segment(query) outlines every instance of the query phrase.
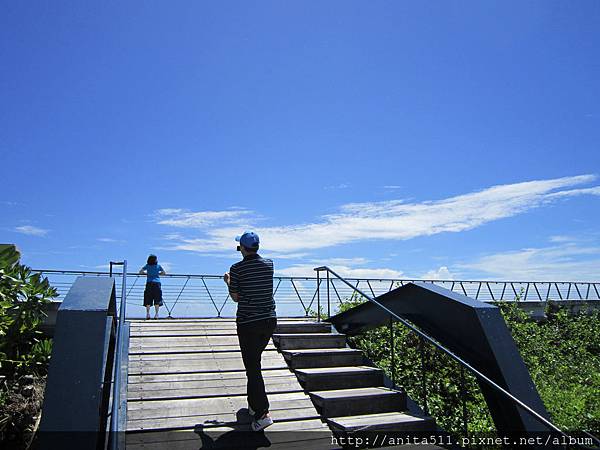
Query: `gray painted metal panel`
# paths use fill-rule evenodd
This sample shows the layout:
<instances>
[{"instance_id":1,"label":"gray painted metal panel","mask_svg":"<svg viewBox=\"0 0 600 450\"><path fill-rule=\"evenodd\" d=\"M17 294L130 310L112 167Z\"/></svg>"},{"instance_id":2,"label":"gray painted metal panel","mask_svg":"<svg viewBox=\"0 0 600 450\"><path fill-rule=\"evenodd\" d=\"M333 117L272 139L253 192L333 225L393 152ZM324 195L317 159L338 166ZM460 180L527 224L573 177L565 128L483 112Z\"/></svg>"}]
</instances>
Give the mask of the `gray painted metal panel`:
<instances>
[{"instance_id":1,"label":"gray painted metal panel","mask_svg":"<svg viewBox=\"0 0 600 450\"><path fill-rule=\"evenodd\" d=\"M66 442L73 437L72 432L86 432L77 435L80 448L95 448L102 445L106 428L105 418L102 417L102 409L105 405L105 370L111 370L106 365L107 342L110 337L110 323L111 319L107 319L107 311L114 311L115 303L114 280L107 278L86 278L80 277L73 285L58 312L52 354L45 393L40 426L40 448L51 448L44 443L44 439L52 439L52 446L57 444L57 436L63 436Z\"/></svg>"}]
</instances>

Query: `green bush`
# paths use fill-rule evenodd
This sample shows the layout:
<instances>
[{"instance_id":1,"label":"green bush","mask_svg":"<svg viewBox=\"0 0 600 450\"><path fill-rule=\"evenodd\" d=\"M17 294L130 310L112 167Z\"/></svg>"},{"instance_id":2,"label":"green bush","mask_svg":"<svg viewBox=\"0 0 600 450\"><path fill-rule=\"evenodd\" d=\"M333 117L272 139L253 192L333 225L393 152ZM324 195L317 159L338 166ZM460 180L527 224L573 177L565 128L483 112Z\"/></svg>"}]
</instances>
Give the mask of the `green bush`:
<instances>
[{"instance_id":1,"label":"green bush","mask_svg":"<svg viewBox=\"0 0 600 450\"><path fill-rule=\"evenodd\" d=\"M555 304L549 304L547 312L548 320L536 323L514 302L507 302L499 306L524 361L554 423L566 431L585 431L596 433L600 430L600 312L585 311L574 315ZM421 350L418 337L397 321L393 326L394 342L394 366L397 385L402 386L421 407L425 406L420 351L424 352L428 412L433 416L441 428L463 435L461 370L459 365L449 357L426 343ZM387 325L349 338L350 343L363 350L367 356L391 378L392 373L391 358L390 331ZM465 372L464 390L467 399L468 433L494 432L495 428L482 394L474 377ZM354 297L340 305L340 313L363 302L359 298Z\"/></svg>"},{"instance_id":2,"label":"green bush","mask_svg":"<svg viewBox=\"0 0 600 450\"><path fill-rule=\"evenodd\" d=\"M19 254L13 245L0 247L0 374L9 378L30 373L42 375L46 370L51 351L51 341L42 338L39 328L45 316L44 307L57 293L55 289L50 286L47 279L42 277L37 273L32 273L30 268L19 263Z\"/></svg>"},{"instance_id":3,"label":"green bush","mask_svg":"<svg viewBox=\"0 0 600 450\"><path fill-rule=\"evenodd\" d=\"M600 430L600 310L584 310L577 314L570 314L567 308L550 302L546 311L547 320L537 323L529 319L528 315L517 306L516 302L499 305L538 391L554 421L561 428L574 431L583 430L596 433Z\"/></svg>"}]
</instances>

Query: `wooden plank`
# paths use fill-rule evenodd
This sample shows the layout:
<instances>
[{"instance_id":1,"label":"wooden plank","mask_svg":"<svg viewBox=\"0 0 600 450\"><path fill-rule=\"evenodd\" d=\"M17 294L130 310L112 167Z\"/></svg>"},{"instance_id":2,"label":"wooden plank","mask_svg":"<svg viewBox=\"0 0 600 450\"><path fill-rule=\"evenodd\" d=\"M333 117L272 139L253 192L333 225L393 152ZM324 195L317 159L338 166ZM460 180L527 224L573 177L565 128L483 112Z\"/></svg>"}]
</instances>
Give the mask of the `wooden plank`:
<instances>
[{"instance_id":1,"label":"wooden plank","mask_svg":"<svg viewBox=\"0 0 600 450\"><path fill-rule=\"evenodd\" d=\"M160 442L164 443L188 440L197 440L199 436L192 430L165 430L167 431L136 433L128 433L127 440L127 444L156 443ZM306 419L308 420L286 421L275 421L274 424L266 429L265 433L274 431L315 430L320 430L329 431L328 426L319 419ZM220 426L211 429L210 432L219 433L224 430L231 431L239 429L234 426L230 426L224 427ZM247 425L249 422L244 421L242 425Z\"/></svg>"},{"instance_id":2,"label":"wooden plank","mask_svg":"<svg viewBox=\"0 0 600 450\"><path fill-rule=\"evenodd\" d=\"M201 388L173 387L169 389L157 389L147 390L141 389L134 391L130 390L127 397L128 401L147 400L166 398L201 397L229 395L246 395L247 391L246 383L238 385L205 387ZM275 383L267 381L273 379L265 379L265 387L267 394L286 392L303 392L303 390L296 380L291 380L283 382Z\"/></svg>"},{"instance_id":3,"label":"wooden plank","mask_svg":"<svg viewBox=\"0 0 600 450\"><path fill-rule=\"evenodd\" d=\"M247 380L245 373L240 372L238 377L225 379L221 378L216 378L200 380L187 380L144 383L129 383L128 388L129 392L147 392L160 390L181 389L224 389L228 387L242 386L246 386ZM286 383L295 383L298 387L300 385L295 375L291 372L284 376L263 377L265 385L272 385Z\"/></svg>"},{"instance_id":4,"label":"wooden plank","mask_svg":"<svg viewBox=\"0 0 600 450\"><path fill-rule=\"evenodd\" d=\"M236 319L232 317L223 317L219 318L215 317L209 317L205 318L185 318L163 319L153 319L149 320L140 318L141 319L126 319L133 326L158 326L166 324L168 325L184 323L200 324L221 323L236 323ZM303 322L312 321L317 322L314 318L302 316L298 316L296 317L277 317L277 321L288 322Z\"/></svg>"},{"instance_id":5,"label":"wooden plank","mask_svg":"<svg viewBox=\"0 0 600 450\"><path fill-rule=\"evenodd\" d=\"M167 338L162 340L141 338L132 338L129 348L137 348L144 349L150 347L163 348L167 348L175 346L220 346L231 345L239 347L239 341L237 335L217 336L209 336L197 336L186 338ZM272 340L268 341L272 344Z\"/></svg>"},{"instance_id":6,"label":"wooden plank","mask_svg":"<svg viewBox=\"0 0 600 450\"><path fill-rule=\"evenodd\" d=\"M170 361L175 361L179 360L186 361L198 361L208 359L229 359L239 357L241 357L241 352L239 349L231 351L212 351L208 348L206 351L198 352L189 352L150 354L138 354L130 355L129 360L131 362ZM272 357L279 354L276 348L266 348L262 355L263 358Z\"/></svg>"},{"instance_id":7,"label":"wooden plank","mask_svg":"<svg viewBox=\"0 0 600 450\"><path fill-rule=\"evenodd\" d=\"M153 433L127 433L127 448L144 448L157 449L167 447L171 450L207 448L221 448L225 449L238 448L259 448L268 446L270 448L291 448L301 442L302 446L296 448L329 448L322 445L327 441L331 442L331 431L319 419L283 422L276 422L261 433L250 432L247 425L235 426L224 426L208 429L184 430ZM317 441L319 446L313 447Z\"/></svg>"},{"instance_id":8,"label":"wooden plank","mask_svg":"<svg viewBox=\"0 0 600 450\"><path fill-rule=\"evenodd\" d=\"M161 337L154 337L132 338L129 346L152 346L156 347L174 345L186 345L191 344L196 345L206 343L212 343L212 338L217 341L220 339L225 339L228 337L237 339L237 336L231 335L223 335L219 336L176 336L159 338Z\"/></svg>"},{"instance_id":9,"label":"wooden plank","mask_svg":"<svg viewBox=\"0 0 600 450\"><path fill-rule=\"evenodd\" d=\"M178 320L174 323L169 322L167 323L139 323L131 324L132 331L149 330L157 330L188 329L237 329L237 323L229 321L203 322L187 322ZM297 321L283 320L277 320L278 325L294 325L308 323L317 323L316 321L296 320Z\"/></svg>"},{"instance_id":10,"label":"wooden plank","mask_svg":"<svg viewBox=\"0 0 600 450\"><path fill-rule=\"evenodd\" d=\"M128 380L129 386L139 383L162 383L176 381L198 381L216 379L221 379L225 380L241 378L246 379L245 370L241 369L236 371L210 372L185 373L181 374L162 374L130 375ZM280 377L295 376L291 370L286 367L284 368L262 370L263 379L270 377Z\"/></svg>"},{"instance_id":11,"label":"wooden plank","mask_svg":"<svg viewBox=\"0 0 600 450\"><path fill-rule=\"evenodd\" d=\"M191 336L196 336L209 335L213 336L220 335L237 335L236 330L234 329L221 329L211 330L207 329L197 330L177 329L179 330L156 331L152 330L140 332L132 332L132 338L161 337Z\"/></svg>"},{"instance_id":12,"label":"wooden plank","mask_svg":"<svg viewBox=\"0 0 600 450\"><path fill-rule=\"evenodd\" d=\"M128 424L138 420L183 418L203 415L213 420L229 422L237 420L236 413L247 414L247 396L229 396L222 397L162 400L128 402ZM302 392L294 392L292 393L279 393L269 395L270 410L277 410L307 408L312 410L312 415L317 413L309 397Z\"/></svg>"},{"instance_id":13,"label":"wooden plank","mask_svg":"<svg viewBox=\"0 0 600 450\"><path fill-rule=\"evenodd\" d=\"M174 372L178 373L185 372L207 372L221 370L240 370L245 368L241 356L222 358L214 356L219 354L212 354L206 355L201 353L195 356L209 356L207 357L198 357L193 359L185 360L176 359L174 360L166 359L162 361L141 361L129 360L129 369L132 374L148 372L153 373L169 373ZM261 363L262 367L269 368L284 368L288 366L279 354L271 356L267 354L262 357Z\"/></svg>"},{"instance_id":14,"label":"wooden plank","mask_svg":"<svg viewBox=\"0 0 600 450\"><path fill-rule=\"evenodd\" d=\"M186 338L179 337L167 338L161 341L160 345L155 345L158 347L176 344L183 342L194 342L198 345L234 345L239 344L238 336L236 335L219 336L205 335L200 335ZM152 339L143 337L137 338L131 336L130 346L146 346L150 343L155 343L159 339Z\"/></svg>"},{"instance_id":15,"label":"wooden plank","mask_svg":"<svg viewBox=\"0 0 600 450\"><path fill-rule=\"evenodd\" d=\"M190 359L196 360L213 359L234 359L241 358L241 351L237 350L236 351L224 352L213 352L213 354L199 353L201 354L190 354ZM161 355L133 355L130 359L131 362L146 360L151 361ZM272 357L276 354L283 361L284 359L283 355L277 351L269 350L262 354L263 358L268 357ZM164 355L166 360L177 360L186 359L185 355L171 354Z\"/></svg>"},{"instance_id":16,"label":"wooden plank","mask_svg":"<svg viewBox=\"0 0 600 450\"><path fill-rule=\"evenodd\" d=\"M133 431L168 430L179 429L214 428L220 426L238 426L243 425L248 426L251 420L246 408L235 411L209 414L209 413L200 414L177 417L157 417L128 420L127 431ZM291 406L284 409L271 407L270 412L274 420L298 420L319 419L320 417L312 405L305 404L303 405L298 401L294 401Z\"/></svg>"},{"instance_id":17,"label":"wooden plank","mask_svg":"<svg viewBox=\"0 0 600 450\"><path fill-rule=\"evenodd\" d=\"M239 345L222 345L206 346L189 345L185 346L152 347L145 347L129 348L129 355L141 355L179 353L199 353L222 352L240 351ZM269 343L264 350L278 350L275 346Z\"/></svg>"},{"instance_id":18,"label":"wooden plank","mask_svg":"<svg viewBox=\"0 0 600 450\"><path fill-rule=\"evenodd\" d=\"M213 358L199 361L188 362L184 361L164 361L161 365L161 361L141 362L130 362L130 367L129 369L131 374L140 374L177 373L202 372L209 372L227 370L244 370L242 358L222 359ZM262 368L269 369L278 369L287 367L286 363L282 360L278 358L263 358L261 364Z\"/></svg>"},{"instance_id":19,"label":"wooden plank","mask_svg":"<svg viewBox=\"0 0 600 450\"><path fill-rule=\"evenodd\" d=\"M403 412L394 411L392 412L369 414L365 414L353 416L346 416L331 418L330 420L339 426L351 431L355 429L367 426L380 427L390 424L398 424L398 429L402 429L400 424L405 423L411 424L427 422L431 422L433 418L426 416L416 416Z\"/></svg>"},{"instance_id":20,"label":"wooden plank","mask_svg":"<svg viewBox=\"0 0 600 450\"><path fill-rule=\"evenodd\" d=\"M219 360L238 360L242 361L241 351L235 351L231 352L208 352L185 354L142 355L132 355L129 359L130 364L140 364L144 363L153 364L156 362L173 363L183 362L184 363L201 363L202 361ZM283 355L275 350L268 350L262 353L262 360L267 360L276 359L281 361L285 361Z\"/></svg>"}]
</instances>

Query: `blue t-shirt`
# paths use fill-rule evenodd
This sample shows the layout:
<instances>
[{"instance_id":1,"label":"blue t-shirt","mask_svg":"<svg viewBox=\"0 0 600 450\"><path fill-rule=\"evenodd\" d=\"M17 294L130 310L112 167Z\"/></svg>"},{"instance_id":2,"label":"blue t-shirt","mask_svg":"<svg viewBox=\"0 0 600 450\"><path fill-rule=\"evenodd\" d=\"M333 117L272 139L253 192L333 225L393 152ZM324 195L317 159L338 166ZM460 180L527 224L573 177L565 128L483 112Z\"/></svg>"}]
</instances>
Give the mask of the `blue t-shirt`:
<instances>
[{"instance_id":1,"label":"blue t-shirt","mask_svg":"<svg viewBox=\"0 0 600 450\"><path fill-rule=\"evenodd\" d=\"M163 271L163 268L158 264L151 265L147 264L142 269L147 271L147 282L151 282L160 283L159 272Z\"/></svg>"}]
</instances>

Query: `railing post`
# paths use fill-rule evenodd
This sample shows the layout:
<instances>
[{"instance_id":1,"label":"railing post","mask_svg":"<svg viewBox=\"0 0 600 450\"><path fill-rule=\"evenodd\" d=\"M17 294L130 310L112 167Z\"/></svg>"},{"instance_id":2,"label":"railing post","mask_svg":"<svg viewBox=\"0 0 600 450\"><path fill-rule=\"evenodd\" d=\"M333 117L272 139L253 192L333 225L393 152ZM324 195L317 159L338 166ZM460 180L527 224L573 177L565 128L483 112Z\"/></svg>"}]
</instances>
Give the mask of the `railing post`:
<instances>
[{"instance_id":1,"label":"railing post","mask_svg":"<svg viewBox=\"0 0 600 450\"><path fill-rule=\"evenodd\" d=\"M421 335L419 338L419 345L421 364L421 377L422 391L424 410L425 414L429 416L429 412L427 402L427 386L426 382L425 361L425 357L424 340Z\"/></svg>"},{"instance_id":2,"label":"railing post","mask_svg":"<svg viewBox=\"0 0 600 450\"><path fill-rule=\"evenodd\" d=\"M392 383L395 387L396 382L395 371L394 344L393 323L393 317L394 316L390 315L389 330L390 328L390 336L391 358L391 371Z\"/></svg>"},{"instance_id":3,"label":"railing post","mask_svg":"<svg viewBox=\"0 0 600 450\"><path fill-rule=\"evenodd\" d=\"M317 292L317 321L320 322L320 272L321 271L317 270L317 288L316 286Z\"/></svg>"},{"instance_id":4,"label":"railing post","mask_svg":"<svg viewBox=\"0 0 600 450\"><path fill-rule=\"evenodd\" d=\"M464 437L468 437L468 420L466 400L465 374L464 367L459 364L461 373L461 389L462 405L463 425L463 429Z\"/></svg>"},{"instance_id":5,"label":"railing post","mask_svg":"<svg viewBox=\"0 0 600 450\"><path fill-rule=\"evenodd\" d=\"M123 338L122 335L125 321L127 292L126 290L127 262L125 259L122 263L123 268L121 292L121 304L119 310L115 349L116 347L114 369L112 401L112 409L110 425L111 445L112 450L118 449L118 427L121 404L120 398L121 372L120 364L121 358L121 342Z\"/></svg>"},{"instance_id":6,"label":"railing post","mask_svg":"<svg viewBox=\"0 0 600 450\"><path fill-rule=\"evenodd\" d=\"M330 275L328 270L327 272L327 305L328 317L331 317L330 304L330 289L329 285L330 281Z\"/></svg>"}]
</instances>

